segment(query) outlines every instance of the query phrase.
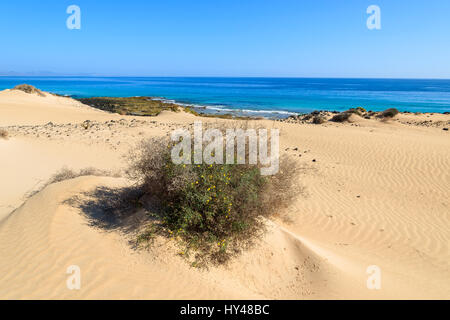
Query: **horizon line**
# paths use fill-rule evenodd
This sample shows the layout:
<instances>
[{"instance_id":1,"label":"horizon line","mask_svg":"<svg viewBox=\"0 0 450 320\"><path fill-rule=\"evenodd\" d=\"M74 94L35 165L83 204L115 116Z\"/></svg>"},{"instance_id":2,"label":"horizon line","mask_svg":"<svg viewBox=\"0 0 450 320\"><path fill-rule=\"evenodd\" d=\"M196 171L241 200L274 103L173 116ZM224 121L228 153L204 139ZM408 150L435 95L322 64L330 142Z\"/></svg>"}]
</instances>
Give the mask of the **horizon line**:
<instances>
[{"instance_id":1,"label":"horizon line","mask_svg":"<svg viewBox=\"0 0 450 320\"><path fill-rule=\"evenodd\" d=\"M100 78L100 77L107 78L218 78L216 79L225 78L231 79L236 78L261 79L344 79L381 80L450 80L450 78L416 77L347 77L335 76L337 77L329 76L257 76L206 76L182 75L174 76L138 75L140 76L132 75L97 75L93 74L89 75L84 74L76 75L64 74L60 75L54 74L56 75L29 75L25 74L21 75L9 75L0 73L0 77L4 78L8 77L13 78L27 77L32 78L45 77L52 78L63 77Z\"/></svg>"}]
</instances>

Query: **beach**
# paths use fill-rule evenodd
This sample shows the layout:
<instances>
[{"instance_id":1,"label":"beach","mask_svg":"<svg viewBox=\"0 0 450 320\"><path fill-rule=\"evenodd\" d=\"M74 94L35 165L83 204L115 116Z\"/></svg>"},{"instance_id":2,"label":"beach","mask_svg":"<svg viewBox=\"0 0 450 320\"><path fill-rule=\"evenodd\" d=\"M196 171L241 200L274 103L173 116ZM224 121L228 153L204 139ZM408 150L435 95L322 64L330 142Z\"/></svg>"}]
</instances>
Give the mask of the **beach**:
<instances>
[{"instance_id":1,"label":"beach","mask_svg":"<svg viewBox=\"0 0 450 320\"><path fill-rule=\"evenodd\" d=\"M0 299L450 299L450 164L449 113L401 113L388 120L352 116L349 122L340 123L327 121L317 124L302 119L270 120L252 120L265 127L280 129L280 151L294 159L301 169L298 179L301 191L289 207L266 221L267 231L253 246L232 259L229 264L202 269L193 268L179 255L173 242L162 240L147 250L136 250L130 243L131 235L112 230L103 230L91 225L80 207L69 200L89 198L88 193L100 188L116 189L130 185L123 173L127 165L126 156L143 139L166 136L176 129L187 128L195 121L214 124L233 120L197 116L191 113L166 111L151 117L122 115L93 108L71 98L46 93L42 96L17 90L0 91L0 128L9 134L0 141ZM76 170L92 167L114 173L110 175L87 175L47 185L49 178L64 167ZM69 290L67 286L67 268L73 265L81 267L81 290ZM372 265L381 271L381 287L377 289L367 287Z\"/></svg>"}]
</instances>

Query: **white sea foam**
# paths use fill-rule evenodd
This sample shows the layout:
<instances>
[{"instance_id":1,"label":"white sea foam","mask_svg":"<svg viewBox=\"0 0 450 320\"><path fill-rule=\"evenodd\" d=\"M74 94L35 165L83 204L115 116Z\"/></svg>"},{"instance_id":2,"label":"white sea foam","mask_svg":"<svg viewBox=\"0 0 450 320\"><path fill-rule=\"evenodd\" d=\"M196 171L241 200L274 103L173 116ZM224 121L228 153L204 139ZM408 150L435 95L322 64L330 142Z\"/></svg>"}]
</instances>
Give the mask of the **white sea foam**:
<instances>
[{"instance_id":1,"label":"white sea foam","mask_svg":"<svg viewBox=\"0 0 450 320\"><path fill-rule=\"evenodd\" d=\"M220 105L204 105L184 103L176 101L176 100L159 97L155 97L151 100L161 101L167 103L171 103L179 105L185 107L190 107L198 109L213 110L222 113L227 113L244 114L242 115L249 114L256 114L260 116L265 114L268 115L285 115L287 116L292 115L296 115L299 113L282 110L267 110L261 109L257 110L249 109L244 109L232 108L228 106Z\"/></svg>"}]
</instances>

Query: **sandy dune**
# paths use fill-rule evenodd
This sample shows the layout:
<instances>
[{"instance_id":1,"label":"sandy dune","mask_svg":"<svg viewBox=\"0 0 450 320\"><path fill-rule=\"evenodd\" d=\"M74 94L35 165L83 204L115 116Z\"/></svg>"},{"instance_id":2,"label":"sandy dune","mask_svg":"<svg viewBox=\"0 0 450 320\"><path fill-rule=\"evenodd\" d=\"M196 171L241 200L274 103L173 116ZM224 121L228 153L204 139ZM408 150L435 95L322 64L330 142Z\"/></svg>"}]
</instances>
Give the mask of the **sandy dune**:
<instances>
[{"instance_id":1,"label":"sandy dune","mask_svg":"<svg viewBox=\"0 0 450 320\"><path fill-rule=\"evenodd\" d=\"M9 132L9 140L0 139L0 298L77 299L380 299L450 298L450 133L441 129L449 123L450 115L400 115L395 121L381 122L377 120L357 119L354 123L318 125L261 121L264 125L281 128L282 151L296 158L302 168L299 182L305 190L281 217L267 222L268 233L251 249L238 257L226 266L200 270L190 267L177 253L176 247L171 242L161 242L149 250L135 251L129 243L130 235L93 226L85 211L67 200L86 197L86 193L102 187L119 188L129 184L124 178L100 177L81 177L50 185L30 198L26 195L40 189L53 173L65 166L76 169L90 167L118 171L125 167L124 155L141 139L157 135L164 135L177 128L187 126L196 119L204 121L227 121L207 118L197 118L190 114L166 112L155 118L130 117L106 113L80 104L70 99L47 94L43 97L18 91L0 91L0 126ZM71 265L80 265L82 277L81 290L68 290L66 269ZM381 290L367 289L367 266L377 265L381 271ZM85 130L80 124L89 119L93 125Z\"/></svg>"},{"instance_id":2,"label":"sandy dune","mask_svg":"<svg viewBox=\"0 0 450 320\"><path fill-rule=\"evenodd\" d=\"M80 103L72 99L52 95L48 93L44 93L46 97L42 97L34 94L28 94L19 90L5 90L0 92L1 110L0 126L45 124L49 122L57 123L76 122L81 122L93 116L97 119L117 119L120 115L115 115L91 108Z\"/></svg>"}]
</instances>

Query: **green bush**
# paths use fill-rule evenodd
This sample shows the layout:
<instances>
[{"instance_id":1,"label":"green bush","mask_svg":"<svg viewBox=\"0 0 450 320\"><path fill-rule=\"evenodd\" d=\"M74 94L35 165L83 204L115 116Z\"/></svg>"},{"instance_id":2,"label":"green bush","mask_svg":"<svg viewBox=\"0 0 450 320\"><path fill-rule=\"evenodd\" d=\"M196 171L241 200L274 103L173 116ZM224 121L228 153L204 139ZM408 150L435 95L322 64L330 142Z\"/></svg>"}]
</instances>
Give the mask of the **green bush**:
<instances>
[{"instance_id":1,"label":"green bush","mask_svg":"<svg viewBox=\"0 0 450 320\"><path fill-rule=\"evenodd\" d=\"M262 218L270 216L289 204L296 193L294 186L295 166L288 158L281 158L279 173L272 176L261 176L259 165L223 164L178 165L173 163L170 156L171 144L166 140L154 139L143 143L131 156L130 177L139 181L142 193L152 196L160 209L153 215L158 223L152 223L147 232L139 237L139 242L154 239L156 234L176 238L182 247L180 254L193 259L196 266L210 262L223 263L234 253L240 252L240 248L263 230Z\"/></svg>"}]
</instances>

